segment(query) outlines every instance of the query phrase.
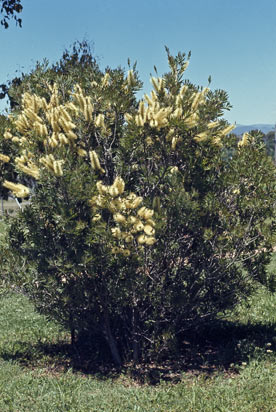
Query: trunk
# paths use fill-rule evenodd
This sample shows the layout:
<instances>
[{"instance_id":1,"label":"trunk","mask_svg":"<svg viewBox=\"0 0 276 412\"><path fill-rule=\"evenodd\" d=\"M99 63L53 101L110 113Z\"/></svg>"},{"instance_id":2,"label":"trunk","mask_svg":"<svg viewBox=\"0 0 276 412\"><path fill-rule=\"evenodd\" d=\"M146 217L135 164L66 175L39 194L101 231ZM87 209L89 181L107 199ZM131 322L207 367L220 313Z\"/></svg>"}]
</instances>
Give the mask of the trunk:
<instances>
[{"instance_id":1,"label":"trunk","mask_svg":"<svg viewBox=\"0 0 276 412\"><path fill-rule=\"evenodd\" d=\"M75 330L75 328L71 328L71 346L74 346L76 341Z\"/></svg>"},{"instance_id":2,"label":"trunk","mask_svg":"<svg viewBox=\"0 0 276 412\"><path fill-rule=\"evenodd\" d=\"M133 307L132 314L132 341L133 355L133 359L134 363L137 363L139 359L139 341L137 331L137 311L136 307Z\"/></svg>"},{"instance_id":3,"label":"trunk","mask_svg":"<svg viewBox=\"0 0 276 412\"><path fill-rule=\"evenodd\" d=\"M112 333L110 325L110 321L108 312L106 308L104 308L104 324L106 337L112 356L114 363L119 367L120 367L122 363L120 355L118 350L117 345Z\"/></svg>"}]
</instances>

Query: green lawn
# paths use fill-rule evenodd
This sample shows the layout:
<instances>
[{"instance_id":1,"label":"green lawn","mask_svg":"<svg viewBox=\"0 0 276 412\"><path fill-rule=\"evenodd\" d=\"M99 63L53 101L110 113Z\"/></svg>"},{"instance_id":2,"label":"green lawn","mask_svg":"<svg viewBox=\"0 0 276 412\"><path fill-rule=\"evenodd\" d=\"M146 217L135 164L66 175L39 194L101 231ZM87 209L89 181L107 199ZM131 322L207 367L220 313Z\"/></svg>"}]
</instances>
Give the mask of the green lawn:
<instances>
[{"instance_id":1,"label":"green lawn","mask_svg":"<svg viewBox=\"0 0 276 412\"><path fill-rule=\"evenodd\" d=\"M144 384L131 377L131 369L120 371L106 368L102 365L89 369L82 364L82 354L70 350L68 334L54 323L34 312L33 307L24 296L16 293L5 293L1 295L0 318L0 411L29 412L35 411L44 412L128 411L189 412L276 412L276 298L262 289L250 301L207 330L200 346L196 341L184 342L187 347L187 358L179 362L177 368L171 364L164 369L166 373L162 374L162 368L149 369L155 373L155 381L146 377L151 375L145 370Z\"/></svg>"}]
</instances>

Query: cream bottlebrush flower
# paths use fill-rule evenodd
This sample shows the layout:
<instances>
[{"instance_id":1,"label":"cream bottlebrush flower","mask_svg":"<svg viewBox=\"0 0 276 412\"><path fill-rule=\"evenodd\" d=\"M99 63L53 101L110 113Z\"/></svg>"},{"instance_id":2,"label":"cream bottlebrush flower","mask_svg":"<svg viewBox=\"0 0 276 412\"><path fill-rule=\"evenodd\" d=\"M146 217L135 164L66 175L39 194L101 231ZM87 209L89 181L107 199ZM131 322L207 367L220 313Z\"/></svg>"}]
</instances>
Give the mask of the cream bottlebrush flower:
<instances>
[{"instance_id":1,"label":"cream bottlebrush flower","mask_svg":"<svg viewBox=\"0 0 276 412\"><path fill-rule=\"evenodd\" d=\"M113 197L113 198L118 196L119 194L119 190L116 186L112 185L113 186L110 186L108 191L109 191L110 196Z\"/></svg>"},{"instance_id":2,"label":"cream bottlebrush flower","mask_svg":"<svg viewBox=\"0 0 276 412\"><path fill-rule=\"evenodd\" d=\"M153 227L156 225L154 221L151 219L147 219L146 221L146 225L147 224Z\"/></svg>"},{"instance_id":3,"label":"cream bottlebrush flower","mask_svg":"<svg viewBox=\"0 0 276 412\"><path fill-rule=\"evenodd\" d=\"M101 215L99 214L95 214L93 218L92 219L93 222L99 221L101 219Z\"/></svg>"},{"instance_id":4,"label":"cream bottlebrush flower","mask_svg":"<svg viewBox=\"0 0 276 412\"><path fill-rule=\"evenodd\" d=\"M0 161L5 162L3 163L8 163L10 161L10 157L6 155L2 154L0 154Z\"/></svg>"},{"instance_id":5,"label":"cream bottlebrush flower","mask_svg":"<svg viewBox=\"0 0 276 412\"><path fill-rule=\"evenodd\" d=\"M220 132L220 135L225 136L231 132L235 127L235 125L230 125L228 126Z\"/></svg>"},{"instance_id":6,"label":"cream bottlebrush flower","mask_svg":"<svg viewBox=\"0 0 276 412\"><path fill-rule=\"evenodd\" d=\"M128 122L134 121L133 120L133 116L131 114L127 113L124 114L124 119Z\"/></svg>"},{"instance_id":7,"label":"cream bottlebrush flower","mask_svg":"<svg viewBox=\"0 0 276 412\"><path fill-rule=\"evenodd\" d=\"M137 196L133 193L131 193L127 196L126 201L126 207L131 209L135 209L136 208L142 203L143 199L142 197L138 196Z\"/></svg>"},{"instance_id":8,"label":"cream bottlebrush flower","mask_svg":"<svg viewBox=\"0 0 276 412\"><path fill-rule=\"evenodd\" d=\"M120 248L116 246L111 249L112 254L119 254L121 252L121 248Z\"/></svg>"},{"instance_id":9,"label":"cream bottlebrush flower","mask_svg":"<svg viewBox=\"0 0 276 412\"><path fill-rule=\"evenodd\" d=\"M122 235L120 228L116 227L115 228L111 228L112 236L118 239L121 239Z\"/></svg>"},{"instance_id":10,"label":"cream bottlebrush flower","mask_svg":"<svg viewBox=\"0 0 276 412\"><path fill-rule=\"evenodd\" d=\"M147 223L144 227L144 232L149 236L151 236L155 234L155 229L151 226L148 224Z\"/></svg>"},{"instance_id":11,"label":"cream bottlebrush flower","mask_svg":"<svg viewBox=\"0 0 276 412\"><path fill-rule=\"evenodd\" d=\"M239 141L238 146L240 147L248 144L249 140L249 135L250 137L249 133L245 132L247 133L244 133L241 140Z\"/></svg>"},{"instance_id":12,"label":"cream bottlebrush flower","mask_svg":"<svg viewBox=\"0 0 276 412\"><path fill-rule=\"evenodd\" d=\"M13 137L13 135L8 131L6 131L3 136L4 136L4 139L12 139Z\"/></svg>"},{"instance_id":13,"label":"cream bottlebrush flower","mask_svg":"<svg viewBox=\"0 0 276 412\"><path fill-rule=\"evenodd\" d=\"M139 235L137 239L137 242L142 245L145 243L146 243L147 237L147 235L146 237L143 233L142 235Z\"/></svg>"},{"instance_id":14,"label":"cream bottlebrush flower","mask_svg":"<svg viewBox=\"0 0 276 412\"><path fill-rule=\"evenodd\" d=\"M81 157L85 157L87 154L86 150L83 149L78 147L77 150L78 155Z\"/></svg>"},{"instance_id":15,"label":"cream bottlebrush flower","mask_svg":"<svg viewBox=\"0 0 276 412\"><path fill-rule=\"evenodd\" d=\"M133 225L138 223L139 221L140 223L139 219L136 218L138 217L133 216L129 216L128 219L128 223L132 224Z\"/></svg>"},{"instance_id":16,"label":"cream bottlebrush flower","mask_svg":"<svg viewBox=\"0 0 276 412\"><path fill-rule=\"evenodd\" d=\"M60 161L55 161L53 162L53 166L54 174L57 176L61 176L63 175L62 164L65 162L62 160L58 160Z\"/></svg>"},{"instance_id":17,"label":"cream bottlebrush flower","mask_svg":"<svg viewBox=\"0 0 276 412\"><path fill-rule=\"evenodd\" d=\"M126 239L124 239L126 243L131 243L134 239L134 238L132 234L128 234L125 238Z\"/></svg>"},{"instance_id":18,"label":"cream bottlebrush flower","mask_svg":"<svg viewBox=\"0 0 276 412\"><path fill-rule=\"evenodd\" d=\"M113 215L113 219L118 223L122 223L122 224L126 223L126 219L122 214L118 213L117 213Z\"/></svg>"},{"instance_id":19,"label":"cream bottlebrush flower","mask_svg":"<svg viewBox=\"0 0 276 412\"><path fill-rule=\"evenodd\" d=\"M59 133L58 135L58 139L61 144L64 145L68 144L69 142L68 138L62 133ZM56 137L56 133L53 133L52 135L52 139L54 137Z\"/></svg>"},{"instance_id":20,"label":"cream bottlebrush flower","mask_svg":"<svg viewBox=\"0 0 276 412\"><path fill-rule=\"evenodd\" d=\"M21 184L16 184L12 182L5 180L3 184L3 186L11 190L17 198L18 197L23 198L28 196L30 192L29 188Z\"/></svg>"},{"instance_id":21,"label":"cream bottlebrush flower","mask_svg":"<svg viewBox=\"0 0 276 412\"><path fill-rule=\"evenodd\" d=\"M146 245L150 246L156 243L156 238L152 237L147 237L145 241Z\"/></svg>"},{"instance_id":22,"label":"cream bottlebrush flower","mask_svg":"<svg viewBox=\"0 0 276 412\"><path fill-rule=\"evenodd\" d=\"M179 170L177 166L174 166L170 168L170 173L173 174L177 173Z\"/></svg>"},{"instance_id":23,"label":"cream bottlebrush flower","mask_svg":"<svg viewBox=\"0 0 276 412\"><path fill-rule=\"evenodd\" d=\"M207 132L203 132L198 134L194 137L194 140L197 142L202 142L206 141L209 137L209 136Z\"/></svg>"},{"instance_id":24,"label":"cream bottlebrush flower","mask_svg":"<svg viewBox=\"0 0 276 412\"><path fill-rule=\"evenodd\" d=\"M17 166L21 171L37 180L39 179L40 175L39 169L34 165L32 166L34 167L28 167L19 163L18 162Z\"/></svg>"},{"instance_id":25,"label":"cream bottlebrush flower","mask_svg":"<svg viewBox=\"0 0 276 412\"><path fill-rule=\"evenodd\" d=\"M216 121L208 123L207 127L208 129L212 129L218 126L219 125L219 121Z\"/></svg>"},{"instance_id":26,"label":"cream bottlebrush flower","mask_svg":"<svg viewBox=\"0 0 276 412\"><path fill-rule=\"evenodd\" d=\"M115 178L113 185L118 188L119 194L122 194L123 193L125 188L125 184L124 180L120 177L119 176Z\"/></svg>"},{"instance_id":27,"label":"cream bottlebrush flower","mask_svg":"<svg viewBox=\"0 0 276 412\"><path fill-rule=\"evenodd\" d=\"M108 191L108 187L102 184L102 181L98 181L96 184L97 189L101 195L106 194Z\"/></svg>"},{"instance_id":28,"label":"cream bottlebrush flower","mask_svg":"<svg viewBox=\"0 0 276 412\"><path fill-rule=\"evenodd\" d=\"M136 222L133 226L133 232L136 233L142 231L144 228L144 226L142 222L140 221Z\"/></svg>"},{"instance_id":29,"label":"cream bottlebrush flower","mask_svg":"<svg viewBox=\"0 0 276 412\"><path fill-rule=\"evenodd\" d=\"M98 127L104 128L105 126L104 119L104 115L102 114L98 114L95 119L95 126Z\"/></svg>"},{"instance_id":30,"label":"cream bottlebrush flower","mask_svg":"<svg viewBox=\"0 0 276 412\"><path fill-rule=\"evenodd\" d=\"M96 152L94 151L89 151L89 156L92 168L95 170L100 170L101 168L98 156Z\"/></svg>"},{"instance_id":31,"label":"cream bottlebrush flower","mask_svg":"<svg viewBox=\"0 0 276 412\"><path fill-rule=\"evenodd\" d=\"M136 82L135 81L134 73L133 70L129 70L127 76L127 83L130 87L134 86Z\"/></svg>"},{"instance_id":32,"label":"cream bottlebrush flower","mask_svg":"<svg viewBox=\"0 0 276 412\"><path fill-rule=\"evenodd\" d=\"M122 252L123 256L127 257L130 256L130 250L128 249L121 249L121 254Z\"/></svg>"},{"instance_id":33,"label":"cream bottlebrush flower","mask_svg":"<svg viewBox=\"0 0 276 412\"><path fill-rule=\"evenodd\" d=\"M141 207L143 208L140 208L138 212L138 216L140 216L140 217L145 219L146 220L150 219L153 216L154 212L154 211L145 207Z\"/></svg>"},{"instance_id":34,"label":"cream bottlebrush flower","mask_svg":"<svg viewBox=\"0 0 276 412\"><path fill-rule=\"evenodd\" d=\"M72 130L70 130L66 132L66 136L72 141L76 140L78 137Z\"/></svg>"}]
</instances>

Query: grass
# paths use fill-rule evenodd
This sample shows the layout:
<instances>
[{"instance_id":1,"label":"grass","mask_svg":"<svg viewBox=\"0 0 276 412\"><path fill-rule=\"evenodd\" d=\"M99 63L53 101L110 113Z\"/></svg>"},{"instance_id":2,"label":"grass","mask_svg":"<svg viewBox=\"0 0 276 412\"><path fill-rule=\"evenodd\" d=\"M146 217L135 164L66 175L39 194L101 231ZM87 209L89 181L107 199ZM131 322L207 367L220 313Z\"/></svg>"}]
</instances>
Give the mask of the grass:
<instances>
[{"instance_id":1,"label":"grass","mask_svg":"<svg viewBox=\"0 0 276 412\"><path fill-rule=\"evenodd\" d=\"M182 343L185 347L183 359L178 361L177 366L170 364L164 368L153 366L147 368L140 365L138 377L144 374L144 383L132 377L135 368L119 371L99 365L93 369L84 367L81 355L69 347L69 335L57 325L34 311L32 306L23 295L11 292L2 294L0 310L0 412L45 412L93 412L120 412L130 411L149 412L153 411L164 412L276 412L276 298L261 288L258 293L249 301L206 330L200 342L191 336ZM149 371L155 376L155 380L150 379Z\"/></svg>"},{"instance_id":2,"label":"grass","mask_svg":"<svg viewBox=\"0 0 276 412\"><path fill-rule=\"evenodd\" d=\"M10 214L14 214L18 212L19 211L19 207L15 200L11 198L7 199L9 200L5 200L4 199L3 204L4 213ZM21 205L23 207L28 202L23 201ZM2 214L2 209L1 212Z\"/></svg>"}]
</instances>

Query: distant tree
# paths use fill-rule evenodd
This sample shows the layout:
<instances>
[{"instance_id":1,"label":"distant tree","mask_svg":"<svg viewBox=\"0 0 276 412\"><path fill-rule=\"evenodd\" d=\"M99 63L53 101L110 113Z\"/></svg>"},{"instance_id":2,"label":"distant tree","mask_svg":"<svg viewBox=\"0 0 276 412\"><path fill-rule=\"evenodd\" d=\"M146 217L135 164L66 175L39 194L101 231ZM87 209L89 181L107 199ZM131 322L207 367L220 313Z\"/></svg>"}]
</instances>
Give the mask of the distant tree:
<instances>
[{"instance_id":1,"label":"distant tree","mask_svg":"<svg viewBox=\"0 0 276 412\"><path fill-rule=\"evenodd\" d=\"M274 158L275 146L275 132L273 131L271 131L264 136L264 140L265 142L268 155Z\"/></svg>"},{"instance_id":2,"label":"distant tree","mask_svg":"<svg viewBox=\"0 0 276 412\"><path fill-rule=\"evenodd\" d=\"M8 19L9 21L12 17L21 28L22 26L22 19L18 17L18 14L22 12L23 8L22 3L21 5L21 0L0 0L0 2L1 10L0 10L2 18L1 21L1 26L2 24L6 30L9 26Z\"/></svg>"}]
</instances>

